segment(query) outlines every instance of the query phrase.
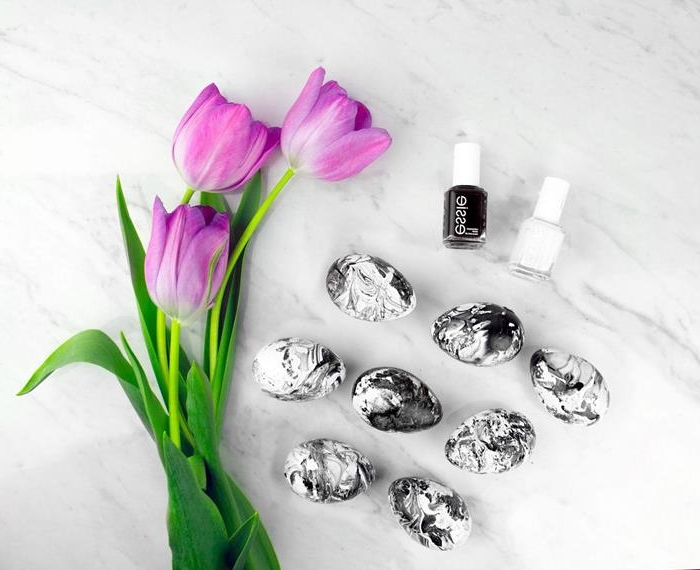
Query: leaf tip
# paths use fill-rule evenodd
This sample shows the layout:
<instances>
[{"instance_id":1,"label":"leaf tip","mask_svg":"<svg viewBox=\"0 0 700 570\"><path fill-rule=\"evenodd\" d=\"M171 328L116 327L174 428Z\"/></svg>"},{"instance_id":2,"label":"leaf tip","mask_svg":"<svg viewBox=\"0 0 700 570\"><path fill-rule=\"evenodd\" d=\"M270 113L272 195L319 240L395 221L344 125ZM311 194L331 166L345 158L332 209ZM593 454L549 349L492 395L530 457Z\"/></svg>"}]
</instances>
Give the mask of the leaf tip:
<instances>
[{"instance_id":1,"label":"leaf tip","mask_svg":"<svg viewBox=\"0 0 700 570\"><path fill-rule=\"evenodd\" d=\"M116 188L117 200L120 201L124 201L124 196L120 177L118 174L116 177Z\"/></svg>"}]
</instances>

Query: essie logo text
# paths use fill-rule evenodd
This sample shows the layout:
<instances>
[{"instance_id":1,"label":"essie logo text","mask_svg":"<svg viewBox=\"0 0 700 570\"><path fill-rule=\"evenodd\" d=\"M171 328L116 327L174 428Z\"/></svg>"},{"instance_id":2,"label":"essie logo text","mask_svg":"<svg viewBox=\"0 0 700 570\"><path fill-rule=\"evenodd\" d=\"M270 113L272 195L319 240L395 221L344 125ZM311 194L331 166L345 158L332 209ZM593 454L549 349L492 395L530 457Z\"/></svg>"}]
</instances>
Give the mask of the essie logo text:
<instances>
[{"instance_id":1,"label":"essie logo text","mask_svg":"<svg viewBox=\"0 0 700 570\"><path fill-rule=\"evenodd\" d=\"M466 232L466 219L468 206L467 205L467 197L463 195L457 195L455 202L456 207L455 212L455 233L458 235L464 235Z\"/></svg>"}]
</instances>

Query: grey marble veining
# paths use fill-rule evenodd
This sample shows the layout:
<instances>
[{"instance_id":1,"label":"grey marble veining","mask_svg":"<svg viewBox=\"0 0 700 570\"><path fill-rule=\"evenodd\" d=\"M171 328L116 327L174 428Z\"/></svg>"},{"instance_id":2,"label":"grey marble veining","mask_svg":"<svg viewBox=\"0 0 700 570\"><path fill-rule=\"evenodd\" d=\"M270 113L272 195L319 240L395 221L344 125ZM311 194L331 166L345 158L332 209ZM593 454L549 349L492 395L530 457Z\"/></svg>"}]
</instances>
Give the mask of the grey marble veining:
<instances>
[{"instance_id":1,"label":"grey marble veining","mask_svg":"<svg viewBox=\"0 0 700 570\"><path fill-rule=\"evenodd\" d=\"M113 377L92 367L71 367L22 400L12 396L46 355L73 332L99 326L115 337L122 329L145 363L114 203L114 177L119 172L138 231L147 240L154 193L171 209L185 190L170 160L170 138L181 115L202 87L214 80L228 97L249 104L255 116L278 125L311 69L318 64L371 109L375 123L388 129L395 142L383 158L357 177L334 185L296 176L279 198L248 249L235 373L223 440L224 458L259 510L285 568L371 568L381 559L385 570L480 569L691 568L699 561L700 495L692 474L700 468L700 300L698 296L700 181L700 11L697 2L656 2L649 0L456 2L384 3L361 0L333 4L263 0L221 3L117 2L19 0L2 3L0 27L0 275L3 363L0 416L3 450L0 490L3 569L68 568L163 570L169 568L163 480L158 458ZM352 375L385 362L412 371L439 394L446 415L439 426L413 436L381 433L359 423L346 385L329 397L298 406L266 397L250 378L250 366L260 346L291 334L320 340L343 356ZM506 366L474 369L437 351L426 330L434 316L467 299L490 299L516 310L526 329L526 350ZM304 502L292 494L279 472L289 448L319 434L354 443L377 463L379 480L365 497L329 507ZM330 261L349 251L370 251L405 272L420 298L416 310L405 318L376 326L346 317L328 300L323 281ZM441 448L451 426L489 405L522 411L535 425L539 445L528 464L502 476L484 477L457 470L444 459ZM474 529L465 547L448 553L428 550L402 536L385 502L389 481L416 472L445 483L470 502ZM529 384L528 352L542 346L558 346L591 360L611 384L612 404L607 414L589 430L551 419ZM531 214L542 179L549 175L565 177L573 183L562 221L567 237L550 283L533 284L511 277L504 266L521 222ZM471 139L483 145L482 184L488 192L488 243L478 252L447 251L441 246L442 194L451 182L452 144ZM185 331L185 344L194 355L202 350L195 331ZM265 175L268 190L285 169L279 162Z\"/></svg>"}]
</instances>

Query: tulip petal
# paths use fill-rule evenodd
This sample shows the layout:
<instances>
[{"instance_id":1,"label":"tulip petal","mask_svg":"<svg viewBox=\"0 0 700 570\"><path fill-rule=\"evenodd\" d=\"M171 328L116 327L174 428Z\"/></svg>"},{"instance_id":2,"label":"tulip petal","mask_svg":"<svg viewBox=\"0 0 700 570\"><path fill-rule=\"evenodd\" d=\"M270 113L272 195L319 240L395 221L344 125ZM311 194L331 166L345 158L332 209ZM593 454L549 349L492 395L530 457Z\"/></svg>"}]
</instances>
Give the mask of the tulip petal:
<instances>
[{"instance_id":1,"label":"tulip petal","mask_svg":"<svg viewBox=\"0 0 700 570\"><path fill-rule=\"evenodd\" d=\"M325 99L332 100L339 96L347 96L347 91L334 80L331 80L322 85L321 90L320 88L318 99L316 105Z\"/></svg>"},{"instance_id":2,"label":"tulip petal","mask_svg":"<svg viewBox=\"0 0 700 570\"><path fill-rule=\"evenodd\" d=\"M265 163L270 156L277 148L280 142L280 128L276 127L267 128L267 135L265 145L256 162L250 166L245 176L227 188L226 188L221 191L230 191L241 187L247 183L253 176Z\"/></svg>"},{"instance_id":3,"label":"tulip petal","mask_svg":"<svg viewBox=\"0 0 700 570\"><path fill-rule=\"evenodd\" d=\"M204 221L204 225L209 225L217 214L220 213L216 209L210 206L205 205L201 205L196 207L201 214Z\"/></svg>"},{"instance_id":4,"label":"tulip petal","mask_svg":"<svg viewBox=\"0 0 700 570\"><path fill-rule=\"evenodd\" d=\"M226 257L223 252L228 251L229 229L228 215L219 212L213 218L210 224L200 230L189 242L183 243L176 288L180 318L185 322L197 317L202 312L208 308L221 285L226 264ZM211 267L214 260L216 265Z\"/></svg>"},{"instance_id":5,"label":"tulip petal","mask_svg":"<svg viewBox=\"0 0 700 570\"><path fill-rule=\"evenodd\" d=\"M349 133L327 147L320 153L307 165L308 171L316 177L330 181L338 181L357 174L387 150L391 143L391 138L386 130L378 128L369 128Z\"/></svg>"},{"instance_id":6,"label":"tulip petal","mask_svg":"<svg viewBox=\"0 0 700 570\"><path fill-rule=\"evenodd\" d=\"M287 156L291 139L304 120L312 110L318 99L325 75L325 70L321 67L317 67L310 75L305 85L297 99L288 112L283 122L281 137L281 145L283 153Z\"/></svg>"},{"instance_id":7,"label":"tulip petal","mask_svg":"<svg viewBox=\"0 0 700 570\"><path fill-rule=\"evenodd\" d=\"M230 185L222 190L232 190L241 186L252 176L251 169L258 160L265 147L268 134L268 128L262 123L258 121L253 121L250 126L250 131L247 152L244 156L240 157L236 163L228 165L228 176Z\"/></svg>"},{"instance_id":8,"label":"tulip petal","mask_svg":"<svg viewBox=\"0 0 700 570\"><path fill-rule=\"evenodd\" d=\"M343 95L321 98L295 134L290 144L290 154L286 157L291 166L305 172L309 163L329 145L354 130L357 107L354 101Z\"/></svg>"},{"instance_id":9,"label":"tulip petal","mask_svg":"<svg viewBox=\"0 0 700 570\"><path fill-rule=\"evenodd\" d=\"M179 318L183 312L188 310L179 300L177 290L177 283L182 273L182 259L188 245L205 226L205 211L214 208L186 205L180 205L167 217L166 236L166 243L157 279L156 294L159 306L172 317Z\"/></svg>"},{"instance_id":10,"label":"tulip petal","mask_svg":"<svg viewBox=\"0 0 700 570\"><path fill-rule=\"evenodd\" d=\"M182 177L192 188L213 191L229 186L232 168L237 168L250 151L252 118L249 109L244 105L230 103L210 109L193 121L185 125L174 146L174 159Z\"/></svg>"},{"instance_id":11,"label":"tulip petal","mask_svg":"<svg viewBox=\"0 0 700 570\"><path fill-rule=\"evenodd\" d=\"M167 238L167 213L159 197L156 197L153 204L152 226L151 235L147 250L145 257L145 278L148 291L151 297L155 302L156 296L156 287L157 279Z\"/></svg>"},{"instance_id":12,"label":"tulip petal","mask_svg":"<svg viewBox=\"0 0 700 570\"><path fill-rule=\"evenodd\" d=\"M355 120L355 126L354 130L367 129L371 127L372 123L372 119L371 114L369 110L365 105L358 101L356 101L357 105L357 112Z\"/></svg>"},{"instance_id":13,"label":"tulip petal","mask_svg":"<svg viewBox=\"0 0 700 570\"><path fill-rule=\"evenodd\" d=\"M217 86L213 82L203 89L182 118L175 131L173 138L175 141L185 124L197 113L218 105L225 104L227 100L221 95Z\"/></svg>"},{"instance_id":14,"label":"tulip petal","mask_svg":"<svg viewBox=\"0 0 700 570\"><path fill-rule=\"evenodd\" d=\"M181 243L181 238L185 230L186 220L186 213L185 208L179 207L167 216L165 245L163 249L158 272L156 279L154 301L164 312L172 317L178 316L178 307L175 286L177 281L178 261Z\"/></svg>"}]
</instances>

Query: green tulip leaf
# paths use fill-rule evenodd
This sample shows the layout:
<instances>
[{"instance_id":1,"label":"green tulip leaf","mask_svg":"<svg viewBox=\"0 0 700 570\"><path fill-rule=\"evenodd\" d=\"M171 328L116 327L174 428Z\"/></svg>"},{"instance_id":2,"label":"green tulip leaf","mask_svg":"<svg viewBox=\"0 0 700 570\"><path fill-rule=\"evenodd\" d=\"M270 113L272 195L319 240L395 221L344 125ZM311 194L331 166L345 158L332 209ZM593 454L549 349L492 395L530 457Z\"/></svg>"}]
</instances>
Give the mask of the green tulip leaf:
<instances>
[{"instance_id":1,"label":"green tulip leaf","mask_svg":"<svg viewBox=\"0 0 700 570\"><path fill-rule=\"evenodd\" d=\"M112 339L100 330L90 329L77 334L66 341L55 350L34 373L17 395L23 395L32 391L54 372L63 367L77 363L86 363L98 366L115 375L137 413L145 425L150 429L150 422L133 369L129 362L123 355Z\"/></svg>"},{"instance_id":2,"label":"green tulip leaf","mask_svg":"<svg viewBox=\"0 0 700 570\"><path fill-rule=\"evenodd\" d=\"M228 556L229 560L228 565L233 564L232 570L244 570L250 549L252 547L260 525L258 512L250 516L229 539L229 547Z\"/></svg>"},{"instance_id":3,"label":"green tulip leaf","mask_svg":"<svg viewBox=\"0 0 700 570\"><path fill-rule=\"evenodd\" d=\"M188 422L195 440L195 447L209 465L219 463L218 447L215 428L211 390L208 381L204 376L203 372L197 363L193 362L187 377L187 406Z\"/></svg>"},{"instance_id":4,"label":"green tulip leaf","mask_svg":"<svg viewBox=\"0 0 700 570\"><path fill-rule=\"evenodd\" d=\"M169 500L167 519L170 545L172 553L172 570L219 570L225 567L229 545L223 520L216 506L202 490L190 463L180 450L173 443L166 434L163 438L163 449L164 463L168 482Z\"/></svg>"},{"instance_id":5,"label":"green tulip leaf","mask_svg":"<svg viewBox=\"0 0 700 570\"><path fill-rule=\"evenodd\" d=\"M227 481L228 476L222 466L218 450L218 437L216 432L211 391L209 383L198 364L193 363L187 379L187 408L188 422L194 439L196 451L202 456L206 463L210 476L207 488L208 494L218 506L227 528L232 533L241 523L243 518L234 499Z\"/></svg>"},{"instance_id":6,"label":"green tulip leaf","mask_svg":"<svg viewBox=\"0 0 700 570\"><path fill-rule=\"evenodd\" d=\"M242 268L245 257L244 251L232 274L225 296L225 306L222 312L224 316L220 331L219 351L212 384L219 387L218 392L213 395L216 403L215 415L217 422L217 432L221 432L233 373L236 345L237 315L241 288ZM262 192L262 180L261 173L259 170L246 185L237 210L231 224L231 244L235 244L256 212L259 206Z\"/></svg>"},{"instance_id":7,"label":"green tulip leaf","mask_svg":"<svg viewBox=\"0 0 700 570\"><path fill-rule=\"evenodd\" d=\"M212 207L219 212L229 214L229 225L232 226L233 217L226 201L221 194L205 192L200 192L200 204ZM209 369L209 351L210 345L209 341L211 317L211 311L207 311L204 342L203 369L205 374L211 378L211 372ZM230 240L229 249L229 256L233 245Z\"/></svg>"},{"instance_id":8,"label":"green tulip leaf","mask_svg":"<svg viewBox=\"0 0 700 570\"><path fill-rule=\"evenodd\" d=\"M162 434L168 430L168 417L161 403L153 392L141 365L123 333L121 333L121 340L135 376L151 428L151 432L156 440L159 454L161 454L162 448Z\"/></svg>"},{"instance_id":9,"label":"green tulip leaf","mask_svg":"<svg viewBox=\"0 0 700 570\"><path fill-rule=\"evenodd\" d=\"M205 463L201 455L198 454L187 457L188 460L197 480L199 486L201 490L206 490L207 480L206 470Z\"/></svg>"},{"instance_id":10,"label":"green tulip leaf","mask_svg":"<svg viewBox=\"0 0 700 570\"><path fill-rule=\"evenodd\" d=\"M156 347L157 308L151 299L148 293L145 280L145 251L129 213L119 177L117 177L116 184L117 201L120 223L127 258L129 266L132 285L135 297L144 340L160 392L164 400L167 400L167 381L164 377L159 362Z\"/></svg>"},{"instance_id":11,"label":"green tulip leaf","mask_svg":"<svg viewBox=\"0 0 700 570\"><path fill-rule=\"evenodd\" d=\"M203 456L210 475L207 486L207 492L218 507L227 529L231 532L237 531L245 521L255 514L253 507L240 489L223 468L218 449L218 436L216 432L211 390L209 383L200 367L194 362L187 379L188 394L187 405L187 413L197 452ZM248 550L247 570L274 570L279 568L276 556L265 529L258 522L258 529L251 541Z\"/></svg>"},{"instance_id":12,"label":"green tulip leaf","mask_svg":"<svg viewBox=\"0 0 700 570\"><path fill-rule=\"evenodd\" d=\"M262 191L262 178L261 171L258 171L250 180L246 185L234 217L232 224L232 236L231 243L235 244L260 206L260 202Z\"/></svg>"},{"instance_id":13,"label":"green tulip leaf","mask_svg":"<svg viewBox=\"0 0 700 570\"><path fill-rule=\"evenodd\" d=\"M253 541L246 566L246 570L280 570L280 565L268 534L261 521L258 530L258 531ZM234 479L228 475L227 480L234 499L240 511L244 517L250 517L256 512L252 505Z\"/></svg>"}]
</instances>

